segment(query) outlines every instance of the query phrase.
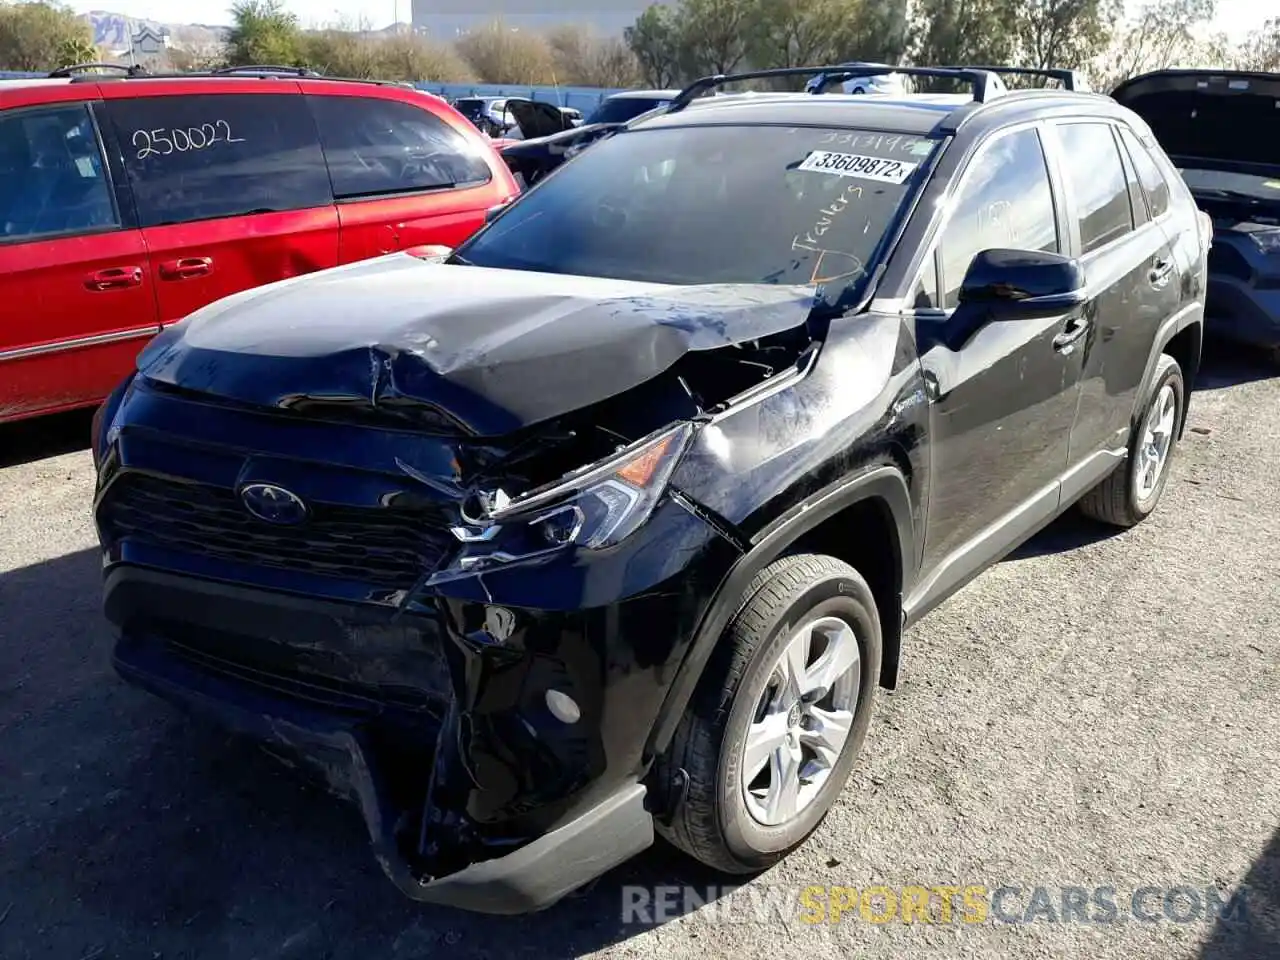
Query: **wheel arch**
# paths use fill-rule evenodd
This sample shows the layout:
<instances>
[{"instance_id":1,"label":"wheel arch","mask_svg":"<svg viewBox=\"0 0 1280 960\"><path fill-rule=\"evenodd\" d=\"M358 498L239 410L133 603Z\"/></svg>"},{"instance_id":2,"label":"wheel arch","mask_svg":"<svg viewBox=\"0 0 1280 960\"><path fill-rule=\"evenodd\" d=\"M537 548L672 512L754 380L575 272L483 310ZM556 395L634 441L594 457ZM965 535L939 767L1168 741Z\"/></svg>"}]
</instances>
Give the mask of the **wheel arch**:
<instances>
[{"instance_id":1,"label":"wheel arch","mask_svg":"<svg viewBox=\"0 0 1280 960\"><path fill-rule=\"evenodd\" d=\"M875 594L881 622L883 649L880 685L891 689L896 686L902 634L902 599L914 578L916 534L911 494L907 478L896 463L877 463L855 473L799 503L753 537L752 544L724 578L698 628L666 698L646 748L646 757L655 757L667 749L718 640L741 606L743 592L762 569L785 554L810 551L830 554L849 563L863 575ZM884 563L886 549L891 562Z\"/></svg>"},{"instance_id":2,"label":"wheel arch","mask_svg":"<svg viewBox=\"0 0 1280 960\"><path fill-rule=\"evenodd\" d=\"M1200 366L1203 350L1204 313L1203 304L1195 302L1167 319L1157 331L1146 365L1131 419L1131 429L1137 429L1143 411L1150 397L1153 377L1161 355L1168 354L1178 362L1183 374L1184 400L1177 436L1181 440L1186 423L1195 381Z\"/></svg>"}]
</instances>

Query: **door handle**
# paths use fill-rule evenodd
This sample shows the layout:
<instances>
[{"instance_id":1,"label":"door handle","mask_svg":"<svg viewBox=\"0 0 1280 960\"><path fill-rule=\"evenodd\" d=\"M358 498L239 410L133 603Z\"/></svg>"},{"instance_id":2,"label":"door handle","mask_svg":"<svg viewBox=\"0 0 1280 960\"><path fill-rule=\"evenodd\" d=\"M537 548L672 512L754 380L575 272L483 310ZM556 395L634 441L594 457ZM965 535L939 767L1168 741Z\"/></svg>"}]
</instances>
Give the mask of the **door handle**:
<instances>
[{"instance_id":1,"label":"door handle","mask_svg":"<svg viewBox=\"0 0 1280 960\"><path fill-rule=\"evenodd\" d=\"M85 285L88 289L96 291L105 291L142 285L144 272L141 266L127 266L103 269L89 274L85 279Z\"/></svg>"},{"instance_id":2,"label":"door handle","mask_svg":"<svg viewBox=\"0 0 1280 960\"><path fill-rule=\"evenodd\" d=\"M165 280L182 280L209 275L213 269L213 260L208 257L189 257L163 262L159 269L161 278Z\"/></svg>"},{"instance_id":3,"label":"door handle","mask_svg":"<svg viewBox=\"0 0 1280 960\"><path fill-rule=\"evenodd\" d=\"M1053 338L1052 345L1055 350L1064 354L1069 354L1075 346L1087 333L1090 327L1089 320L1082 318L1074 318L1065 330Z\"/></svg>"},{"instance_id":4,"label":"door handle","mask_svg":"<svg viewBox=\"0 0 1280 960\"><path fill-rule=\"evenodd\" d=\"M1149 275L1150 282L1154 285L1161 286L1167 282L1174 269L1174 264L1172 260L1163 259L1159 259L1154 263Z\"/></svg>"}]
</instances>

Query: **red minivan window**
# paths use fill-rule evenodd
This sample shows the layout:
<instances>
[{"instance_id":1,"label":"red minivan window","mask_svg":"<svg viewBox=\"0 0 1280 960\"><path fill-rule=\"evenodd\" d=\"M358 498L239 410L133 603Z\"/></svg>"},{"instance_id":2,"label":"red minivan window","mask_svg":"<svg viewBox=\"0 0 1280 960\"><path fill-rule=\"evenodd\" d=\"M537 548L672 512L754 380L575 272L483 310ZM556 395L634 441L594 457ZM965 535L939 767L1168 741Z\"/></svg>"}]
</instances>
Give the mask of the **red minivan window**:
<instances>
[{"instance_id":1,"label":"red minivan window","mask_svg":"<svg viewBox=\"0 0 1280 960\"><path fill-rule=\"evenodd\" d=\"M511 198L517 191L504 162L496 161L493 147L458 115L456 127L418 101L412 103L364 94L337 96L308 95L328 163L341 224L341 261L347 262L427 244L458 245L483 224L484 211Z\"/></svg>"}]
</instances>

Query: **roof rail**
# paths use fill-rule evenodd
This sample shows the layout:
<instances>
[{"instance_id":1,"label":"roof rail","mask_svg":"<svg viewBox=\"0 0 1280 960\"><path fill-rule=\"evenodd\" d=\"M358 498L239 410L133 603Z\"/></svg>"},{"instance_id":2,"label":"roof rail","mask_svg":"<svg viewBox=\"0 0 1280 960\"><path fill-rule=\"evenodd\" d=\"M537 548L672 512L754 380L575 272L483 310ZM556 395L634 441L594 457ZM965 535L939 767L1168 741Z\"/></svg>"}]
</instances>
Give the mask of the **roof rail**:
<instances>
[{"instance_id":1,"label":"roof rail","mask_svg":"<svg viewBox=\"0 0 1280 960\"><path fill-rule=\"evenodd\" d=\"M1081 71L1063 68L1047 68L1043 69L1022 67L985 65L973 65L955 69L981 70L993 73L1020 76L1038 76L1058 80L1066 91L1081 92L1092 92L1092 88L1087 79Z\"/></svg>"},{"instance_id":2,"label":"roof rail","mask_svg":"<svg viewBox=\"0 0 1280 960\"><path fill-rule=\"evenodd\" d=\"M668 108L668 113L681 110L703 93L725 84L747 80L788 77L817 76L819 81L812 88L812 93L820 93L829 85L850 79L893 74L951 79L970 83L973 88L973 97L976 102L985 102L1003 93L1003 86L993 73L977 68L959 67L941 68L889 66L853 66L829 65L773 69L704 77L694 81L677 95Z\"/></svg>"},{"instance_id":3,"label":"roof rail","mask_svg":"<svg viewBox=\"0 0 1280 960\"><path fill-rule=\"evenodd\" d=\"M122 72L127 76L137 76L146 74L145 68L138 64L131 65L115 63L83 63L72 65L68 65L50 72L47 78L71 78L80 73L97 70L114 70Z\"/></svg>"},{"instance_id":4,"label":"roof rail","mask_svg":"<svg viewBox=\"0 0 1280 960\"><path fill-rule=\"evenodd\" d=\"M252 75L283 74L301 77L317 77L321 76L318 72L306 67L283 65L240 65L220 68L211 71L211 75L218 76L246 74Z\"/></svg>"}]
</instances>

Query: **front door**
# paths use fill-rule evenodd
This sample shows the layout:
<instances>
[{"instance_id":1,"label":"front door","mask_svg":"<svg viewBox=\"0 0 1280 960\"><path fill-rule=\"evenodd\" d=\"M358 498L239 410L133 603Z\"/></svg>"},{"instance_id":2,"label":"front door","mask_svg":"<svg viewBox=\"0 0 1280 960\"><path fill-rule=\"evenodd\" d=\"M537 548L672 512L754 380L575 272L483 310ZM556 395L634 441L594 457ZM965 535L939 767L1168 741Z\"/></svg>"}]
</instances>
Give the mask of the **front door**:
<instances>
[{"instance_id":1,"label":"front door","mask_svg":"<svg viewBox=\"0 0 1280 960\"><path fill-rule=\"evenodd\" d=\"M917 322L923 370L931 400L931 458L928 527L921 592L944 594L1054 515L1076 407L1081 358L1074 332L1082 328L1083 312L1040 319L987 322L976 307L958 305L959 289L969 264L978 252L995 247L1057 252L1063 249L1053 187L1039 130L1028 126L1000 133L983 145L967 163L953 210L940 235L935 260L937 309L919 312Z\"/></svg>"},{"instance_id":2,"label":"front door","mask_svg":"<svg viewBox=\"0 0 1280 960\"><path fill-rule=\"evenodd\" d=\"M171 323L214 301L247 289L338 265L338 221L322 153L312 120L300 93L213 92L178 96L138 96L136 84L105 85L106 112L121 148L154 272L161 323Z\"/></svg>"},{"instance_id":3,"label":"front door","mask_svg":"<svg viewBox=\"0 0 1280 960\"><path fill-rule=\"evenodd\" d=\"M145 247L139 231L128 224L116 201L94 121L85 102L12 109L0 114L0 421L91 404L103 398L132 369L137 352L157 331L156 308Z\"/></svg>"}]
</instances>

